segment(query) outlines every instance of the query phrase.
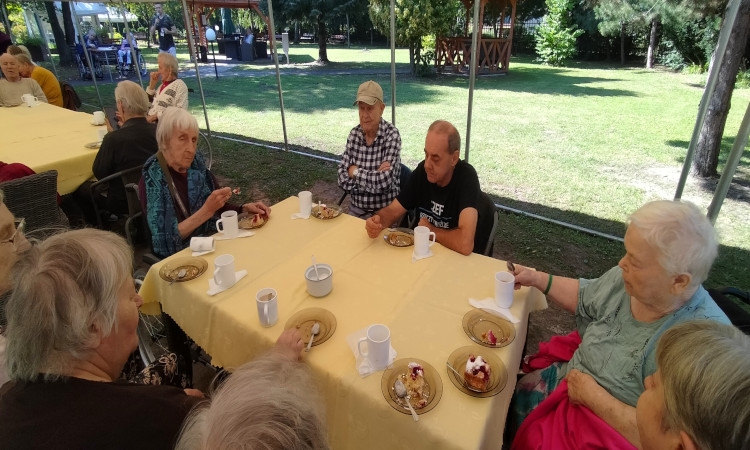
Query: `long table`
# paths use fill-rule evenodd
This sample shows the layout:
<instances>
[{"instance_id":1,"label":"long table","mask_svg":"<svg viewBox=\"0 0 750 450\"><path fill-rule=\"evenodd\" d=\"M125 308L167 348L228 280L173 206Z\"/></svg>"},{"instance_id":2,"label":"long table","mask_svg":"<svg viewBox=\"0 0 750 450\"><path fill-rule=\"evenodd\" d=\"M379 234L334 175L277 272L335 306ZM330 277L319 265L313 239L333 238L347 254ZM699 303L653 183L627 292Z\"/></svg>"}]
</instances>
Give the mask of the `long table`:
<instances>
[{"instance_id":1,"label":"long table","mask_svg":"<svg viewBox=\"0 0 750 450\"><path fill-rule=\"evenodd\" d=\"M526 336L528 312L546 307L546 300L538 290L526 288L516 291L511 312L522 320L515 325L516 337L510 345L499 349L483 349L503 360L509 375L506 387L493 398L474 398L459 391L450 381L444 364L455 349L473 344L462 329L462 318L471 308L467 299L494 296L494 273L505 269L505 262L476 254L464 256L436 244L431 247L435 256L412 263L412 247L400 248L390 246L381 238L369 239L362 220L345 215L329 220L291 220L290 215L298 210L298 198L291 197L274 206L270 220L254 236L227 241L216 241L216 252L203 256L209 263L207 273L194 280L171 284L159 278L158 271L170 258L151 267L140 290L145 310L160 305L193 340L212 356L214 364L232 370L270 348L293 313L309 307L321 307L331 311L338 321L334 336L305 355L325 398L330 442L335 449L432 448L448 449L501 448L505 421ZM410 415L397 412L385 400L381 390L381 371L361 379L355 368L355 359L345 337L374 323L383 323L391 329L391 343L399 358L418 358L435 367L442 380L443 394L437 406L414 423ZM227 253L235 255L236 270L246 269L249 274L230 289L211 297L206 294L215 256ZM303 272L311 263L311 256L333 267L333 291L324 298L313 298L307 293ZM279 321L274 327L261 328L255 304L256 291L269 286L278 291ZM171 257L189 256L189 249Z\"/></svg>"},{"instance_id":2,"label":"long table","mask_svg":"<svg viewBox=\"0 0 750 450\"><path fill-rule=\"evenodd\" d=\"M97 153L96 149L84 148L85 144L98 141L98 127L90 124L92 116L86 113L73 111L44 103L32 107L21 105L16 107L0 108L0 124L2 124L2 145L0 145L0 160L7 163L23 163L38 173L53 169L58 171L58 193L62 195L73 192L85 181L93 177L92 166Z\"/></svg>"}]
</instances>

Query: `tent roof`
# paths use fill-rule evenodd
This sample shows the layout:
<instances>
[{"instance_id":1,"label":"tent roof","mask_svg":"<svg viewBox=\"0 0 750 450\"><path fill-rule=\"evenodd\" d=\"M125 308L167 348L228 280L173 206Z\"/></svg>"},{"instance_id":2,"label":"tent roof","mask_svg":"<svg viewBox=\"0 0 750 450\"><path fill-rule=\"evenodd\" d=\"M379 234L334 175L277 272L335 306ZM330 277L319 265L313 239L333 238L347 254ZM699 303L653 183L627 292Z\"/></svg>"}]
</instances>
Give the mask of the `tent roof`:
<instances>
[{"instance_id":1,"label":"tent roof","mask_svg":"<svg viewBox=\"0 0 750 450\"><path fill-rule=\"evenodd\" d=\"M221 8L225 7L230 8L252 8L252 5L258 5L261 0L208 0L204 1L196 0L190 0L189 3L194 3L203 5L208 7ZM118 6L120 5L119 0L107 0L103 1L99 0L81 0L74 3L93 3L110 4ZM128 0L129 2L140 3L163 3L164 0Z\"/></svg>"}]
</instances>

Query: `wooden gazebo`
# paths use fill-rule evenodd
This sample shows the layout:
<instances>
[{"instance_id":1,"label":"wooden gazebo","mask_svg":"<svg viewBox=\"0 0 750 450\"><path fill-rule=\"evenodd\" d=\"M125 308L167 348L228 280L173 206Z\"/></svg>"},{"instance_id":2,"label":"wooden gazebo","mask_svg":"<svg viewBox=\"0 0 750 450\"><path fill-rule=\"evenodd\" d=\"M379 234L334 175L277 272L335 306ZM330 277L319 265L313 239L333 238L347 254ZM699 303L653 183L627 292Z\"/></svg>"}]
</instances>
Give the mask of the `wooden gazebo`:
<instances>
[{"instance_id":1,"label":"wooden gazebo","mask_svg":"<svg viewBox=\"0 0 750 450\"><path fill-rule=\"evenodd\" d=\"M517 0L480 0L480 12L479 23L472 26L479 26L478 43L479 54L477 60L477 69L481 71L507 73L509 64L515 19ZM456 73L468 70L471 62L471 51L472 39L467 27L466 36L450 37L438 37L436 41L436 49L435 54L437 71L441 72L448 66ZM481 33L485 9L488 4L497 7L500 12L496 38L484 38ZM467 12L467 25L472 15L475 0L462 0Z\"/></svg>"},{"instance_id":2,"label":"wooden gazebo","mask_svg":"<svg viewBox=\"0 0 750 450\"><path fill-rule=\"evenodd\" d=\"M268 30L270 30L270 25L268 17L266 17L259 7L259 0L190 0L187 2L188 8L188 12L191 22L191 26L195 36L197 36L196 45L206 46L205 28L206 22L205 17L209 16L216 8L251 9L257 13L266 24Z\"/></svg>"}]
</instances>

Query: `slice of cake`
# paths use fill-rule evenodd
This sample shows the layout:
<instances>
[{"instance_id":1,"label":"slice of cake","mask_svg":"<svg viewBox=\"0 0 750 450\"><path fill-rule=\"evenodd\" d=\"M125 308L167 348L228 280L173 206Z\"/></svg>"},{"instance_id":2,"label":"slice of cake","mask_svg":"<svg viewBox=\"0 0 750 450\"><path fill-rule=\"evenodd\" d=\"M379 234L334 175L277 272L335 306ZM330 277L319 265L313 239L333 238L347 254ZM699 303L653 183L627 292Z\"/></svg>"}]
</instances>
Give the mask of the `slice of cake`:
<instances>
[{"instance_id":1,"label":"slice of cake","mask_svg":"<svg viewBox=\"0 0 750 450\"><path fill-rule=\"evenodd\" d=\"M404 380L403 381L411 398L411 400L413 407L418 409L426 406L429 398L429 391L424 376L424 371L421 365L415 362L412 362L408 364L409 371L403 375Z\"/></svg>"},{"instance_id":2,"label":"slice of cake","mask_svg":"<svg viewBox=\"0 0 750 450\"><path fill-rule=\"evenodd\" d=\"M483 341L487 343L492 345L496 345L497 343L497 339L492 330L488 330L487 332L482 334L482 337Z\"/></svg>"},{"instance_id":3,"label":"slice of cake","mask_svg":"<svg viewBox=\"0 0 750 450\"><path fill-rule=\"evenodd\" d=\"M491 369L481 356L470 355L467 361L464 375L464 379L466 382L472 389L483 392L489 389Z\"/></svg>"}]
</instances>

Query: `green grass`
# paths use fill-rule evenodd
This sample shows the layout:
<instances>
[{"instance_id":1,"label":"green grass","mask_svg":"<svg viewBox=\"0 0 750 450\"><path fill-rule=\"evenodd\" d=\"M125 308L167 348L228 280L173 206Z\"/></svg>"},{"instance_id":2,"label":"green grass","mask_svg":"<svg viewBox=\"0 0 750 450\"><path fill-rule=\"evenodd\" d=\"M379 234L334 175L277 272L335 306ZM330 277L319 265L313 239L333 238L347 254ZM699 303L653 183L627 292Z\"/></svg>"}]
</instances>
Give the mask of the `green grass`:
<instances>
[{"instance_id":1,"label":"green grass","mask_svg":"<svg viewBox=\"0 0 750 450\"><path fill-rule=\"evenodd\" d=\"M649 200L673 197L701 98L704 76L578 62L567 68L544 67L526 58L512 58L508 76L483 76L476 79L469 160L479 172L482 188L502 204L622 237L627 215ZM383 85L388 106L384 115L390 121L389 50L329 47L329 58L335 62L323 67L308 62L317 56L317 48L310 44L292 47L292 68L281 77L289 143L295 148L309 148L336 159L343 149L347 134L358 118L352 103L359 83L373 78ZM569 275L596 276L617 262L622 253L622 244L524 217L504 213L496 245L501 255L523 263ZM267 75L274 66L266 64L259 69L253 65L237 66L217 80L212 77L202 79L212 131L254 141L283 146L283 133L275 75ZM413 168L421 159L426 129L434 119L450 119L466 137L469 78L452 75L424 80L398 75L396 121L403 140L402 159ZM276 200L300 191L300 187L319 179L333 181L333 165L293 155L215 140L218 153L232 164L218 164L216 171L234 179L264 182L257 187ZM750 188L750 152L745 151L717 223L723 248L707 285L730 284L750 290ZM748 89L735 90L720 161L721 171L750 97ZM683 197L706 209L716 182L691 178ZM191 109L205 126L195 77L184 79L197 92L190 97ZM408 65L408 54L403 49L396 52L400 69ZM77 88L82 97L96 104L91 88ZM331 70L354 70L352 75L334 75ZM111 99L112 87L104 87L101 97Z\"/></svg>"}]
</instances>

